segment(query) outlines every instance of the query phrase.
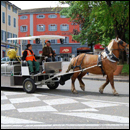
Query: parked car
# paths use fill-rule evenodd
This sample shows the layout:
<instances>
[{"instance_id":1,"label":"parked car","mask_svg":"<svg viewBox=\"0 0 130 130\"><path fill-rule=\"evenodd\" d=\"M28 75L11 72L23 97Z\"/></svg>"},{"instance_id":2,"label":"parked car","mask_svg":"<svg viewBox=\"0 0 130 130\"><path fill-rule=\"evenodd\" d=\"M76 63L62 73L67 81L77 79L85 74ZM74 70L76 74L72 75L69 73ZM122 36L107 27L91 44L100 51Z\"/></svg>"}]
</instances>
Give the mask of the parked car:
<instances>
[{"instance_id":1,"label":"parked car","mask_svg":"<svg viewBox=\"0 0 130 130\"><path fill-rule=\"evenodd\" d=\"M10 61L9 57L4 57L2 58L1 59L1 64L5 63L9 61Z\"/></svg>"}]
</instances>

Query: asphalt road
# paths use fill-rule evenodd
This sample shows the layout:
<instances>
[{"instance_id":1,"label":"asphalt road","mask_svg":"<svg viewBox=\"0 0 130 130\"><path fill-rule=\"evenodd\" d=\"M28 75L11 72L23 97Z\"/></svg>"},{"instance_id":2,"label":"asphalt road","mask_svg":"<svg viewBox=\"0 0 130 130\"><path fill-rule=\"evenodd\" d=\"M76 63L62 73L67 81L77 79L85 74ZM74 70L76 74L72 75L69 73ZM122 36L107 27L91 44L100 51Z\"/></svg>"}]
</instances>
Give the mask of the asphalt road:
<instances>
[{"instance_id":1,"label":"asphalt road","mask_svg":"<svg viewBox=\"0 0 130 130\"><path fill-rule=\"evenodd\" d=\"M55 90L50 90L45 86L42 88L38 88L34 94L28 94L24 92L22 88L8 88L2 87L1 90L1 128L4 129L41 129L39 128L46 129L93 129L113 129L111 128L118 129L129 129L129 83L115 82L115 87L120 96L113 96L112 91L110 84L104 89L104 94L100 94L98 91L99 87L105 82L103 81L85 80L84 78L84 82L86 86L85 93L80 89L78 81L76 81L76 88L79 94L74 94L70 91L71 85L70 79L64 86L60 86Z\"/></svg>"}]
</instances>

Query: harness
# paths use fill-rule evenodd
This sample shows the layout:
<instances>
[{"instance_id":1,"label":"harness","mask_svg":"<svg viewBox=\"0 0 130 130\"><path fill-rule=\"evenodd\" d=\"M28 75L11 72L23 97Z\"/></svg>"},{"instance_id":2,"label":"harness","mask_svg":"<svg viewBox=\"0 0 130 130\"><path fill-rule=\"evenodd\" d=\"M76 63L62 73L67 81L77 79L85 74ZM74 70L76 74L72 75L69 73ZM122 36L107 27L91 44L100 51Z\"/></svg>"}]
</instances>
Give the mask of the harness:
<instances>
[{"instance_id":1,"label":"harness","mask_svg":"<svg viewBox=\"0 0 130 130\"><path fill-rule=\"evenodd\" d=\"M112 53L111 55L110 52L107 47L104 49L105 55L106 55L108 60L112 62L116 62L120 60ZM105 71L103 69L102 59L102 55L100 51L100 54L98 56L97 66L99 66L100 67L104 77L105 74ZM81 71L82 70L80 74L79 75L83 72L83 70L81 66L84 58L85 58L86 54L85 53L84 57L83 57L81 62L80 65L77 65L77 64L79 57L79 55L77 60L76 63L75 67L73 62L73 64L72 68L74 72L74 69L78 67ZM118 49L112 49L114 50L123 50L121 49L119 48L119 44L125 48L126 49L122 49L125 50L126 50L127 43L124 47L123 45L123 41L122 40L118 42Z\"/></svg>"},{"instance_id":2,"label":"harness","mask_svg":"<svg viewBox=\"0 0 130 130\"><path fill-rule=\"evenodd\" d=\"M103 67L101 56L102 58L101 52L98 56L98 60L97 65L98 66L100 67L104 77L105 74L105 70L104 72Z\"/></svg>"},{"instance_id":3,"label":"harness","mask_svg":"<svg viewBox=\"0 0 130 130\"><path fill-rule=\"evenodd\" d=\"M76 63L75 67L74 64L72 70L73 68L73 70L78 67L80 68L81 71L82 69L81 73L83 72L83 69L82 68L81 65L85 56L87 55L85 53L84 57L83 57L81 62L80 65L77 65L77 64L79 57L79 55L77 60Z\"/></svg>"},{"instance_id":4,"label":"harness","mask_svg":"<svg viewBox=\"0 0 130 130\"><path fill-rule=\"evenodd\" d=\"M119 61L119 57L118 59L113 53L111 55L109 54L110 52L107 47L104 49L104 50L109 61L114 62L115 62Z\"/></svg>"},{"instance_id":5,"label":"harness","mask_svg":"<svg viewBox=\"0 0 130 130\"><path fill-rule=\"evenodd\" d=\"M103 69L102 59L101 58L101 54L98 55L98 59L97 66L99 66L100 67L104 77L105 73ZM78 67L79 67L80 70L82 70L80 74L79 75L83 72L83 70L81 66L84 58L85 58L86 54L85 53L84 57L83 57L81 62L80 65L77 65L77 64L79 57L78 58L76 62L76 63L75 67L74 65L72 66L73 68L72 67L73 70Z\"/></svg>"}]
</instances>

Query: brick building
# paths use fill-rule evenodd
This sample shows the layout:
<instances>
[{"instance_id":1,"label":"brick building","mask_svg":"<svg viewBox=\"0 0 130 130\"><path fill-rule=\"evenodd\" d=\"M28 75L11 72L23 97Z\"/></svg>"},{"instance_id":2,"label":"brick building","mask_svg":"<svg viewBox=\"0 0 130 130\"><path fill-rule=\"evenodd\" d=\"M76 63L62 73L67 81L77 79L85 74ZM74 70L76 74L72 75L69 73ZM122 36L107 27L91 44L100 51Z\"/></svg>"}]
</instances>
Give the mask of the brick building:
<instances>
[{"instance_id":1,"label":"brick building","mask_svg":"<svg viewBox=\"0 0 130 130\"><path fill-rule=\"evenodd\" d=\"M80 26L69 21L69 18L64 17L66 16L62 16L59 14L60 10L64 7L61 8L55 8L55 12L53 8L40 8L36 9L20 10L19 13L19 33L18 31L19 37L31 36L46 35L59 35L64 36L67 38L64 40L64 44L62 44L61 45L60 40L51 40L51 45L54 50L56 53L57 54L66 54L68 55L68 53L71 54L77 55L77 48L86 47L88 46L86 45L81 46L81 44L75 41L73 41L71 34L73 31L73 29L80 31ZM42 49L42 44L35 44L35 41L23 41L23 49L27 48L26 47L25 45L29 43L32 44L34 53L37 55L38 55L41 53Z\"/></svg>"}]
</instances>

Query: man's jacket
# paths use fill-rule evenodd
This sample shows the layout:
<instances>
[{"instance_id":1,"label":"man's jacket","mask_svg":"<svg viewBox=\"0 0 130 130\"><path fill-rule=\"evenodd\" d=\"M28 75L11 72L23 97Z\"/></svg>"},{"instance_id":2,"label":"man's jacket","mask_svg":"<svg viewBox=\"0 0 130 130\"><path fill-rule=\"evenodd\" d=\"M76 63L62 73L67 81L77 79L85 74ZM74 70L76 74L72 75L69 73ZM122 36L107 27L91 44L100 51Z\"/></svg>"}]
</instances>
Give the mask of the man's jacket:
<instances>
[{"instance_id":1,"label":"man's jacket","mask_svg":"<svg viewBox=\"0 0 130 130\"><path fill-rule=\"evenodd\" d=\"M50 57L51 52L53 57L55 54L51 47L50 47L46 45L43 47L42 54L42 56L46 56Z\"/></svg>"},{"instance_id":2,"label":"man's jacket","mask_svg":"<svg viewBox=\"0 0 130 130\"><path fill-rule=\"evenodd\" d=\"M23 54L22 60L25 61L23 60L30 61L28 60L32 61L35 60L36 62L35 56L32 50L26 49Z\"/></svg>"}]
</instances>

